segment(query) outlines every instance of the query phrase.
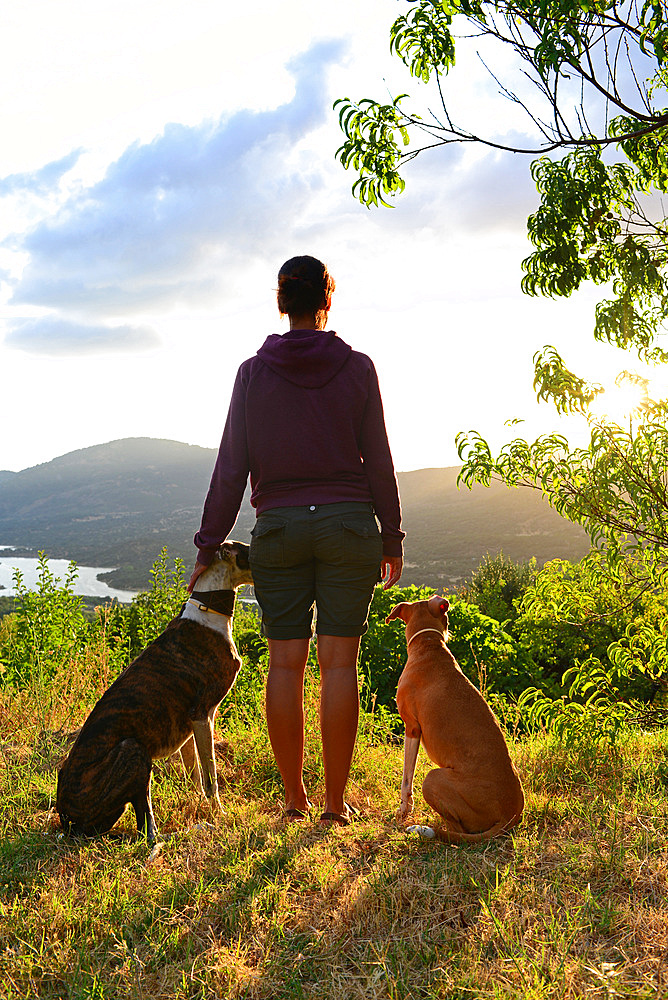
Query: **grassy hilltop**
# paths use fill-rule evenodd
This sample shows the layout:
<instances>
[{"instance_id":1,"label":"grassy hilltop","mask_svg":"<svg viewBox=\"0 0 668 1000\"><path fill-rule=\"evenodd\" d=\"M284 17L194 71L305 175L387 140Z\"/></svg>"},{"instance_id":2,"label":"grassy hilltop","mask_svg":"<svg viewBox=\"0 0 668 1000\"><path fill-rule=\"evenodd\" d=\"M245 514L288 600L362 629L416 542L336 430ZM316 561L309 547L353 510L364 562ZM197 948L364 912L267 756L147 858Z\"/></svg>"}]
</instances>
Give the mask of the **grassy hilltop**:
<instances>
[{"instance_id":1,"label":"grassy hilltop","mask_svg":"<svg viewBox=\"0 0 668 1000\"><path fill-rule=\"evenodd\" d=\"M245 661L236 684L219 714L216 751L225 816L213 816L176 765L157 764L152 797L161 840L154 850L137 838L131 809L109 836L84 843L62 837L54 810L56 767L71 734L127 659L172 613L182 593L178 584L159 570L155 589L122 611L102 610L95 624L81 614L76 598L62 589L24 599L23 610L0 626L0 745L2 752L0 816L0 997L130 1000L354 998L469 1000L610 997L657 998L668 993L668 845L668 731L643 731L632 716L609 730L595 706L577 716L577 725L557 731L532 724L517 701L491 692L528 798L524 818L511 837L476 846L452 847L410 838L395 822L402 766L401 732L390 702L376 703L372 673L384 656L397 677L405 647L401 629L383 625L387 601L412 598L410 589L383 595L362 657L363 711L348 797L363 815L347 828L321 827L316 820L287 824L280 809L281 786L266 732L262 701L267 652L252 611L236 605L235 639ZM317 734L317 675L311 670L307 682L306 779L312 801L322 803L323 780ZM421 752L416 779L415 821L428 822L431 815L418 790L429 763ZM489 649L502 650L497 624L481 616L470 620L487 630Z\"/></svg>"},{"instance_id":2,"label":"grassy hilltop","mask_svg":"<svg viewBox=\"0 0 668 1000\"><path fill-rule=\"evenodd\" d=\"M665 997L668 924L666 821L668 814L668 741L665 733L628 735L613 754L572 756L543 736L510 744L528 796L524 822L511 838L475 847L451 847L409 839L393 822L401 775L401 750L364 715L350 785L350 800L363 811L363 819L347 828L322 828L315 822L288 825L281 819L279 783L263 723L226 725L217 752L226 815L215 819L183 779L159 766L154 784L154 805L164 844L157 853L136 838L129 813L110 837L83 844L61 839L51 811L55 788L53 745L38 731L44 705L30 695L2 702L3 748L0 866L2 884L0 946L3 997L133 998L438 998ZM312 735L307 746L308 783L316 803L323 793L318 748ZM72 725L67 694L49 718L49 726ZM311 683L307 698L309 733L316 729L316 693ZM417 793L415 814L423 822L430 815Z\"/></svg>"}]
</instances>

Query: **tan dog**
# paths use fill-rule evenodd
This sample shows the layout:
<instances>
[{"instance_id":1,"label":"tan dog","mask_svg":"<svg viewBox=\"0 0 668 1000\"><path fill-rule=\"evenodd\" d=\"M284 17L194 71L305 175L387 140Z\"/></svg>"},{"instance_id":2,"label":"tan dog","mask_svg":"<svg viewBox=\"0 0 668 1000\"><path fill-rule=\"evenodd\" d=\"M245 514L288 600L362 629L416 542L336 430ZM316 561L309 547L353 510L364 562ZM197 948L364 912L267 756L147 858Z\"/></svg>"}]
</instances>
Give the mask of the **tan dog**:
<instances>
[{"instance_id":1,"label":"tan dog","mask_svg":"<svg viewBox=\"0 0 668 1000\"><path fill-rule=\"evenodd\" d=\"M523 789L510 758L506 743L495 716L479 692L464 675L447 646L449 601L437 595L427 600L396 605L386 622L400 617L406 624L408 659L398 683L397 704L406 728L401 803L397 818L403 822L413 809L413 782L420 740L429 758L439 766L428 773L423 784L424 798L444 820L440 827L411 827L423 836L436 837L451 843L481 842L509 830L519 822L524 806Z\"/></svg>"},{"instance_id":2,"label":"tan dog","mask_svg":"<svg viewBox=\"0 0 668 1000\"><path fill-rule=\"evenodd\" d=\"M58 775L57 809L64 830L89 836L110 830L131 802L136 815L138 829L153 841L157 833L151 804L150 787L152 761L175 753L193 737L204 778L197 767L200 788L215 807L220 808L213 744L213 725L217 708L233 684L241 663L232 639L231 624L236 587L252 582L248 558L249 546L239 542L222 543L210 567L198 578L197 588L177 619L125 669L92 709Z\"/></svg>"}]
</instances>

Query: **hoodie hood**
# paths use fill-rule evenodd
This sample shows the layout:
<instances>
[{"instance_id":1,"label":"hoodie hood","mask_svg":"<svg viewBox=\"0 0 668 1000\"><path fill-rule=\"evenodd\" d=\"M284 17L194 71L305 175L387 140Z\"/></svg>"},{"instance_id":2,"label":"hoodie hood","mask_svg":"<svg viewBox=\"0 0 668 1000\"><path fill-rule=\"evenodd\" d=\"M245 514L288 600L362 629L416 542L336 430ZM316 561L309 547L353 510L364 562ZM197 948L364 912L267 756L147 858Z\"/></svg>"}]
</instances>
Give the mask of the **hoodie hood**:
<instances>
[{"instance_id":1,"label":"hoodie hood","mask_svg":"<svg viewBox=\"0 0 668 1000\"><path fill-rule=\"evenodd\" d=\"M291 382L304 388L322 388L340 371L352 353L352 349L332 331L294 330L282 335L270 335L258 351L257 356L278 375Z\"/></svg>"}]
</instances>

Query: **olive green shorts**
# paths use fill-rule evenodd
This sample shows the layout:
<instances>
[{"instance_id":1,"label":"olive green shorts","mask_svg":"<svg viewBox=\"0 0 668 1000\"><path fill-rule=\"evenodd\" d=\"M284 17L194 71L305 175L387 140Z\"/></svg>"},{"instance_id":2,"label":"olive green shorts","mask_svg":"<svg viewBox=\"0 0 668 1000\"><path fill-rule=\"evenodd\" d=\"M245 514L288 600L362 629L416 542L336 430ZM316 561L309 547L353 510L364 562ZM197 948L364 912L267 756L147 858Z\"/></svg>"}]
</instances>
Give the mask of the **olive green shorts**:
<instances>
[{"instance_id":1,"label":"olive green shorts","mask_svg":"<svg viewBox=\"0 0 668 1000\"><path fill-rule=\"evenodd\" d=\"M256 596L262 612L263 633L270 639L297 639L311 637L314 607L316 611L316 630L317 634L346 637L362 636L367 630L368 611L375 584L379 581L382 556L382 541L371 503L342 502L321 505L275 508L259 515L252 533L250 552L250 561Z\"/></svg>"}]
</instances>

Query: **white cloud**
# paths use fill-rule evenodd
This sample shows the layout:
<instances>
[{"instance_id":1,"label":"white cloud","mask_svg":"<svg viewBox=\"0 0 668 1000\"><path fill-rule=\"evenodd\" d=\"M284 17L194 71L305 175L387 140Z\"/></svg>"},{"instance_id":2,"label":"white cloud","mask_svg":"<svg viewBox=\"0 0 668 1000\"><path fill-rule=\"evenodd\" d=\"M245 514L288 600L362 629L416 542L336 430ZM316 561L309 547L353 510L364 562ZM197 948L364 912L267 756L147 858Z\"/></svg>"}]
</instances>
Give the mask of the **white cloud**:
<instances>
[{"instance_id":1,"label":"white cloud","mask_svg":"<svg viewBox=\"0 0 668 1000\"><path fill-rule=\"evenodd\" d=\"M464 145L444 145L421 153L417 159L406 164L401 172L407 184L405 191L395 202L397 210L390 225L413 231L426 228L450 239L455 235L480 237L501 232L525 237L527 216L536 209L539 199L530 172L531 157L493 150L473 149ZM515 142L519 136L506 137Z\"/></svg>"},{"instance_id":2,"label":"white cloud","mask_svg":"<svg viewBox=\"0 0 668 1000\"><path fill-rule=\"evenodd\" d=\"M5 345L25 352L52 357L78 357L94 354L125 354L139 350L145 351L159 346L160 340L151 328L123 325L115 326L80 324L55 315L12 322L5 338Z\"/></svg>"},{"instance_id":3,"label":"white cloud","mask_svg":"<svg viewBox=\"0 0 668 1000\"><path fill-rule=\"evenodd\" d=\"M527 216L537 208L539 199L530 171L531 156L498 151L491 151L471 162L466 157L451 177L448 194L454 219L462 229L469 231L474 230L481 233L502 230L525 233ZM515 135L504 136L503 141L520 146L527 137Z\"/></svg>"},{"instance_id":4,"label":"white cloud","mask_svg":"<svg viewBox=\"0 0 668 1000\"><path fill-rule=\"evenodd\" d=\"M57 187L63 176L75 166L83 151L77 148L58 160L46 164L37 171L13 174L0 179L0 197L23 192L40 195L50 193Z\"/></svg>"},{"instance_id":5,"label":"white cloud","mask_svg":"<svg viewBox=\"0 0 668 1000\"><path fill-rule=\"evenodd\" d=\"M272 255L283 244L285 229L294 227L318 183L317 171L309 172L292 154L302 138L323 124L328 114L327 68L343 56L343 43L334 40L317 44L288 65L296 80L293 100L271 111L243 111L196 127L170 123L152 142L130 146L109 168L101 181L73 192L54 214L11 242L14 248L28 254L28 261L10 300L13 304L46 307L85 316L116 315L215 296L234 272L258 255ZM35 188L46 183L44 170L34 175Z\"/></svg>"}]
</instances>

